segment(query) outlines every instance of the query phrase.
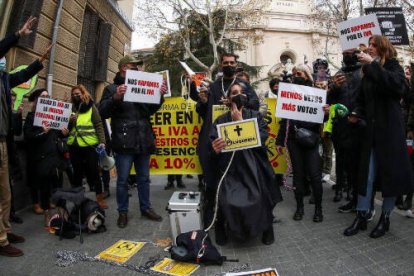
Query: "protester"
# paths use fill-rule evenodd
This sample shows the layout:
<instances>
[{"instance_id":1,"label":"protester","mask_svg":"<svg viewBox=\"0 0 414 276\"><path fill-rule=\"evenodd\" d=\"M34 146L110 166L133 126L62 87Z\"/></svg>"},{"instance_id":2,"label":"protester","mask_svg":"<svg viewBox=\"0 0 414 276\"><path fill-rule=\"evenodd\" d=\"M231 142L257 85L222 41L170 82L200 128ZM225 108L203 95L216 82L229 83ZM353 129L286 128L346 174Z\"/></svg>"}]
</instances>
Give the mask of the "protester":
<instances>
[{"instance_id":1,"label":"protester","mask_svg":"<svg viewBox=\"0 0 414 276\"><path fill-rule=\"evenodd\" d=\"M163 188L166 190L173 189L174 187L174 180L176 181L178 189L179 188L186 188L185 184L183 183L182 176L184 175L179 175L169 174L168 177L168 182L166 186Z\"/></svg>"},{"instance_id":2,"label":"protester","mask_svg":"<svg viewBox=\"0 0 414 276\"><path fill-rule=\"evenodd\" d=\"M361 150L359 159L357 215L352 225L343 231L345 236L355 235L361 230L367 230L367 213L370 208L374 182L377 181L377 185L383 196L382 213L377 225L370 234L370 238L379 238L389 231L390 221L390 216L395 204L396 196L413 191L413 174L408 155L400 105L400 101L406 90L404 72L396 59L397 53L395 49L388 39L382 36L374 35L369 40L369 54L363 53L358 54L358 61L363 64L362 71L363 75L361 83L361 88L358 94L354 109L349 118L350 123L357 123L364 122L366 126L361 136Z\"/></svg>"},{"instance_id":3,"label":"protester","mask_svg":"<svg viewBox=\"0 0 414 276\"><path fill-rule=\"evenodd\" d=\"M46 89L37 89L30 94L29 98L29 102L32 103L32 110L27 114L24 126L24 135L26 143L30 145L27 152L27 160L29 171L30 180L32 183L34 189L39 192L40 198L40 206L44 212L44 226L47 227L51 216L50 211L50 200L53 190L57 188L59 180L59 172L63 169L64 163L63 157L56 146L58 138L65 136L69 133L68 129L64 128L60 131L53 129L46 125L41 127L34 125L36 107L38 98L48 98L49 95Z\"/></svg>"},{"instance_id":4,"label":"protester","mask_svg":"<svg viewBox=\"0 0 414 276\"><path fill-rule=\"evenodd\" d=\"M216 164L211 161L210 154L210 137L209 137L212 125L213 105L221 105L227 102L226 96L230 86L235 83L237 79L236 74L237 62L238 56L230 53L224 53L220 59L220 64L223 75L207 87L201 87L199 94L198 92L196 110L203 120L203 125L200 132L197 149L201 166L203 171L206 187L204 207L205 208L203 217L205 226L211 222L217 181L217 176L216 172L220 169ZM247 83L240 80L245 86L243 92L247 97L246 109L259 110L259 100L253 88ZM194 93L194 89L190 92Z\"/></svg>"},{"instance_id":5,"label":"protester","mask_svg":"<svg viewBox=\"0 0 414 276\"><path fill-rule=\"evenodd\" d=\"M99 173L99 159L96 150L100 148L104 149L106 143L103 124L99 113L90 94L83 85L78 85L71 88L72 108L74 112L71 116L69 126L70 131L67 143L69 144L70 157L74 173L74 186L78 187L82 186L82 180L85 175L89 185L95 191L97 202L102 209L108 208L104 199L104 195L102 189L102 182Z\"/></svg>"},{"instance_id":6,"label":"protester","mask_svg":"<svg viewBox=\"0 0 414 276\"><path fill-rule=\"evenodd\" d=\"M226 244L229 235L237 238L243 240L262 234L262 242L267 245L274 243L274 236L272 222L272 211L275 205L282 200L279 186L275 185L275 175L272 167L268 159L265 146L257 148L240 150L236 152L220 190L218 217L215 226L216 240L217 244L222 245ZM246 119L257 118L262 146L268 137L267 124L259 112L248 109L245 105L247 102L247 97L243 92L243 85L236 82L229 87L227 104L232 110L218 118L215 122L210 135L212 142L212 160L220 166L221 170L217 171L217 179L221 178L222 170L227 167L232 154L220 152L224 149L226 144L223 138L218 138L217 128L216 125L234 121L238 121ZM227 233L226 224L229 228Z\"/></svg>"},{"instance_id":7,"label":"protester","mask_svg":"<svg viewBox=\"0 0 414 276\"><path fill-rule=\"evenodd\" d=\"M259 112L263 114L266 114L267 110L267 104L265 98L264 93L261 93L257 91L256 90L259 101ZM236 75L239 80L242 80L251 85L250 79L250 75L246 72L245 71L241 71L236 74Z\"/></svg>"},{"instance_id":8,"label":"protester","mask_svg":"<svg viewBox=\"0 0 414 276\"><path fill-rule=\"evenodd\" d=\"M8 243L19 243L24 242L24 238L11 233L11 227L9 221L11 198L9 178L9 163L13 164L15 157L13 150L13 126L11 120L11 88L27 81L43 68L42 62L45 60L51 48L50 46L38 61L37 60L31 64L26 69L13 74L9 74L5 72L0 72L0 89L1 101L0 124L0 155L1 157L0 172L0 255L12 257L22 256L24 252ZM26 36L32 33L32 28L36 20L35 16L29 18L18 32L11 34L0 41L0 58L4 56L10 48L17 44L21 36Z\"/></svg>"},{"instance_id":9,"label":"protester","mask_svg":"<svg viewBox=\"0 0 414 276\"><path fill-rule=\"evenodd\" d=\"M319 138L320 124L302 121L281 119L280 126L276 141L277 149L279 153L283 153L283 147L287 147L289 152L293 171L293 184L295 188L294 192L296 201L296 211L293 217L294 220L302 220L304 213L304 208L303 199L306 193L305 188L306 179L308 176L312 188L312 192L315 202L315 210L313 218L314 222L323 222L322 203L322 194L321 159L319 153ZM294 68L296 72L293 78L293 84L309 86L313 86L313 80L309 68L305 65L299 65ZM312 132L316 141L312 147L307 148L301 145L295 138L295 129L303 128Z\"/></svg>"},{"instance_id":10,"label":"protester","mask_svg":"<svg viewBox=\"0 0 414 276\"><path fill-rule=\"evenodd\" d=\"M162 217L157 214L151 207L150 198L150 177L149 166L150 156L155 150L155 141L150 120L150 116L154 114L161 106L163 102L163 97L162 95L160 104L150 104L126 102L122 100L128 86L124 85L126 70L138 70L137 65L143 62L136 59L131 55L127 55L120 60L118 64L119 71L114 78L114 83L105 87L99 107L100 112L103 119L111 118L112 140L112 146L115 154L116 166L118 176L117 181L117 202L119 215L117 223L118 227L123 228L127 226L128 220L128 208L129 202L127 181L132 164L134 163L136 174L136 180L141 214L150 220L161 221ZM164 95L168 91L165 83L161 88L161 94Z\"/></svg>"}]
</instances>

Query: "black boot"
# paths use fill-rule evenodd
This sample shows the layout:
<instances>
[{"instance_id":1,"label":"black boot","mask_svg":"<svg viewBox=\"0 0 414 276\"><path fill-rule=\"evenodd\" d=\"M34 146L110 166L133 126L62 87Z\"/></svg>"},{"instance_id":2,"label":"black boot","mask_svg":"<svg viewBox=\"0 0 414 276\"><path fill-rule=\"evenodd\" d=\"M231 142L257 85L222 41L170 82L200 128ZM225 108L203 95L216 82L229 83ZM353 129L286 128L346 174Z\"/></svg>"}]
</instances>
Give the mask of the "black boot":
<instances>
[{"instance_id":1,"label":"black boot","mask_svg":"<svg viewBox=\"0 0 414 276\"><path fill-rule=\"evenodd\" d=\"M301 196L296 196L296 198L297 208L295 213L293 217L293 220L300 221L298 220L302 220L304 214L304 210L303 197Z\"/></svg>"},{"instance_id":2,"label":"black boot","mask_svg":"<svg viewBox=\"0 0 414 276\"><path fill-rule=\"evenodd\" d=\"M271 225L269 229L263 232L262 237L262 243L266 245L270 245L274 243L274 235L273 226Z\"/></svg>"},{"instance_id":3,"label":"black boot","mask_svg":"<svg viewBox=\"0 0 414 276\"><path fill-rule=\"evenodd\" d=\"M353 222L353 224L344 231L344 235L347 236L352 236L358 233L359 230L366 230L367 228L367 224L366 211L357 211L357 215Z\"/></svg>"},{"instance_id":4,"label":"black boot","mask_svg":"<svg viewBox=\"0 0 414 276\"><path fill-rule=\"evenodd\" d=\"M389 219L390 213L382 212L380 219L377 225L372 231L369 236L372 238L377 238L381 237L385 235L385 233L389 231L390 221Z\"/></svg>"},{"instance_id":5,"label":"black boot","mask_svg":"<svg viewBox=\"0 0 414 276\"><path fill-rule=\"evenodd\" d=\"M320 203L317 203L315 206L315 212L313 217L313 221L316 222L322 222L323 220L323 218L322 207Z\"/></svg>"},{"instance_id":6,"label":"black boot","mask_svg":"<svg viewBox=\"0 0 414 276\"><path fill-rule=\"evenodd\" d=\"M186 187L182 180L180 179L178 180L177 181L177 187L181 189L186 188Z\"/></svg>"},{"instance_id":7,"label":"black boot","mask_svg":"<svg viewBox=\"0 0 414 276\"><path fill-rule=\"evenodd\" d=\"M167 185L163 188L166 190L169 190L174 188L174 186L173 182L169 181L168 181Z\"/></svg>"},{"instance_id":8,"label":"black boot","mask_svg":"<svg viewBox=\"0 0 414 276\"><path fill-rule=\"evenodd\" d=\"M403 202L403 196L401 195L402 196L398 196L396 200L395 205L399 210L403 210L404 209Z\"/></svg>"}]
</instances>

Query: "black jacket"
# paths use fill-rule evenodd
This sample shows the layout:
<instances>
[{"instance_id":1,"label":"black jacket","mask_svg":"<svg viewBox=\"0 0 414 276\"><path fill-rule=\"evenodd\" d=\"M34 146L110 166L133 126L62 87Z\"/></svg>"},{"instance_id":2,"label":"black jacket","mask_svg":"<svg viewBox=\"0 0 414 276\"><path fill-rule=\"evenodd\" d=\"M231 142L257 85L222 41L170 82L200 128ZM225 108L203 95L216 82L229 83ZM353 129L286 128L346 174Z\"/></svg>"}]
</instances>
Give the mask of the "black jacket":
<instances>
[{"instance_id":1,"label":"black jacket","mask_svg":"<svg viewBox=\"0 0 414 276\"><path fill-rule=\"evenodd\" d=\"M413 191L413 173L408 154L406 144L403 119L401 110L400 101L406 90L404 71L396 59L385 60L383 67L377 61L363 66L363 78L355 106L354 111L358 116L366 121L366 125L361 134L361 154L359 160L359 165L358 186L360 194L365 195L368 176L371 150L374 150L377 170L376 181L384 197L398 196Z\"/></svg>"},{"instance_id":2,"label":"black jacket","mask_svg":"<svg viewBox=\"0 0 414 276\"><path fill-rule=\"evenodd\" d=\"M124 84L125 80L118 72L114 79L114 83L105 87L102 98L99 105L99 109L102 119L106 119L111 118L112 142L113 151L118 153L150 154L155 151L155 136L152 130L152 126L149 118L160 108L163 101L163 96L160 104L148 104L127 102L114 100L113 96L116 92L117 86Z\"/></svg>"},{"instance_id":3,"label":"black jacket","mask_svg":"<svg viewBox=\"0 0 414 276\"><path fill-rule=\"evenodd\" d=\"M27 148L27 158L29 170L37 176L40 177L46 177L58 174L58 170L63 168L64 162L62 154L58 151L57 142L58 138L64 138L60 131L52 129L47 133L44 133L42 127L34 126L34 112L28 112L24 125L24 135Z\"/></svg>"},{"instance_id":4,"label":"black jacket","mask_svg":"<svg viewBox=\"0 0 414 276\"><path fill-rule=\"evenodd\" d=\"M17 33L13 33L8 35L0 41L0 58L1 58L6 55L6 54L10 49L12 47L17 43L20 37Z\"/></svg>"},{"instance_id":5,"label":"black jacket","mask_svg":"<svg viewBox=\"0 0 414 276\"><path fill-rule=\"evenodd\" d=\"M0 72L0 81L3 82L4 88L6 95L7 103L9 118L9 129L7 139L8 152L9 158L9 162L13 165L17 165L17 161L14 152L13 146L14 140L14 136L15 132L13 122L11 98L11 89L28 80L38 73L39 71L43 69L43 66L38 59L33 62L27 68L18 72L11 74L4 72ZM2 108L0 104L0 109Z\"/></svg>"}]
</instances>

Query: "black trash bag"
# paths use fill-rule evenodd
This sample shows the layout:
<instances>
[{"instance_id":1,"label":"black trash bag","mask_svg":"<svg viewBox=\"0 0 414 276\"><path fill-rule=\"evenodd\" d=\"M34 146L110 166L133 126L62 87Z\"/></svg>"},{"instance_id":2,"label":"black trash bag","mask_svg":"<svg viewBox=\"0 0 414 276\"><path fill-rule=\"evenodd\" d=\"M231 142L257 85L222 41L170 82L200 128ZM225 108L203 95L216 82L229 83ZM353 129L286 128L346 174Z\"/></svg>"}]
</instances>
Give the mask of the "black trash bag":
<instances>
[{"instance_id":1,"label":"black trash bag","mask_svg":"<svg viewBox=\"0 0 414 276\"><path fill-rule=\"evenodd\" d=\"M207 233L203 230L196 230L180 234L176 238L176 245L170 248L171 258L174 260L184 262L195 263L197 264L202 263L208 265L222 265L226 258L225 256L221 256L216 247L212 243L209 237L206 237ZM199 253L204 253L202 254L199 257ZM202 243L204 238L204 244ZM200 250L203 246L203 250Z\"/></svg>"}]
</instances>

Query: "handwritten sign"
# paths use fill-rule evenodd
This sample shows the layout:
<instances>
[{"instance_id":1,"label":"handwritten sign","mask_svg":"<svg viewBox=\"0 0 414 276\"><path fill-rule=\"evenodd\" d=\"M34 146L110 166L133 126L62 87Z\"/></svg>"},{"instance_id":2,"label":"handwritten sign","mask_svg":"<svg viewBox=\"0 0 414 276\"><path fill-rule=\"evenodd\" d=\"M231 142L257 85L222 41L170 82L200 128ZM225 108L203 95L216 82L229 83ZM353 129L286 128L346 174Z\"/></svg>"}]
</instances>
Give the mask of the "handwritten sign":
<instances>
[{"instance_id":1,"label":"handwritten sign","mask_svg":"<svg viewBox=\"0 0 414 276\"><path fill-rule=\"evenodd\" d=\"M224 140L226 144L225 149L221 152L228 152L246 149L257 147L261 147L261 142L260 135L258 127L257 118L231 122L217 125L218 136Z\"/></svg>"},{"instance_id":2,"label":"handwritten sign","mask_svg":"<svg viewBox=\"0 0 414 276\"><path fill-rule=\"evenodd\" d=\"M112 261L120 263L124 263L127 261L141 249L145 244L144 242L137 242L125 240L120 240L96 256L96 258Z\"/></svg>"},{"instance_id":3,"label":"handwritten sign","mask_svg":"<svg viewBox=\"0 0 414 276\"><path fill-rule=\"evenodd\" d=\"M372 14L348 20L337 24L337 29L339 34L341 46L343 51L356 48L361 44L368 46L368 41L371 36L376 35L382 35L378 20L375 14Z\"/></svg>"},{"instance_id":4,"label":"handwritten sign","mask_svg":"<svg viewBox=\"0 0 414 276\"><path fill-rule=\"evenodd\" d=\"M71 113L72 108L72 104L48 98L39 97L37 103L35 114L34 122L34 126L38 126L42 127L44 126L48 127L52 129L62 129L68 127L69 120Z\"/></svg>"},{"instance_id":5,"label":"handwritten sign","mask_svg":"<svg viewBox=\"0 0 414 276\"><path fill-rule=\"evenodd\" d=\"M163 76L158 73L150 73L138 71L130 70L126 70L125 85L127 85L127 90L124 96L124 102L135 102L155 104L159 104L161 99L161 95L160 90L163 83Z\"/></svg>"},{"instance_id":6,"label":"handwritten sign","mask_svg":"<svg viewBox=\"0 0 414 276\"><path fill-rule=\"evenodd\" d=\"M279 94L276 107L276 117L296 120L317 123L323 123L324 115L323 107L326 102L326 91L324 90L306 86L284 83L280 83L279 88Z\"/></svg>"}]
</instances>

